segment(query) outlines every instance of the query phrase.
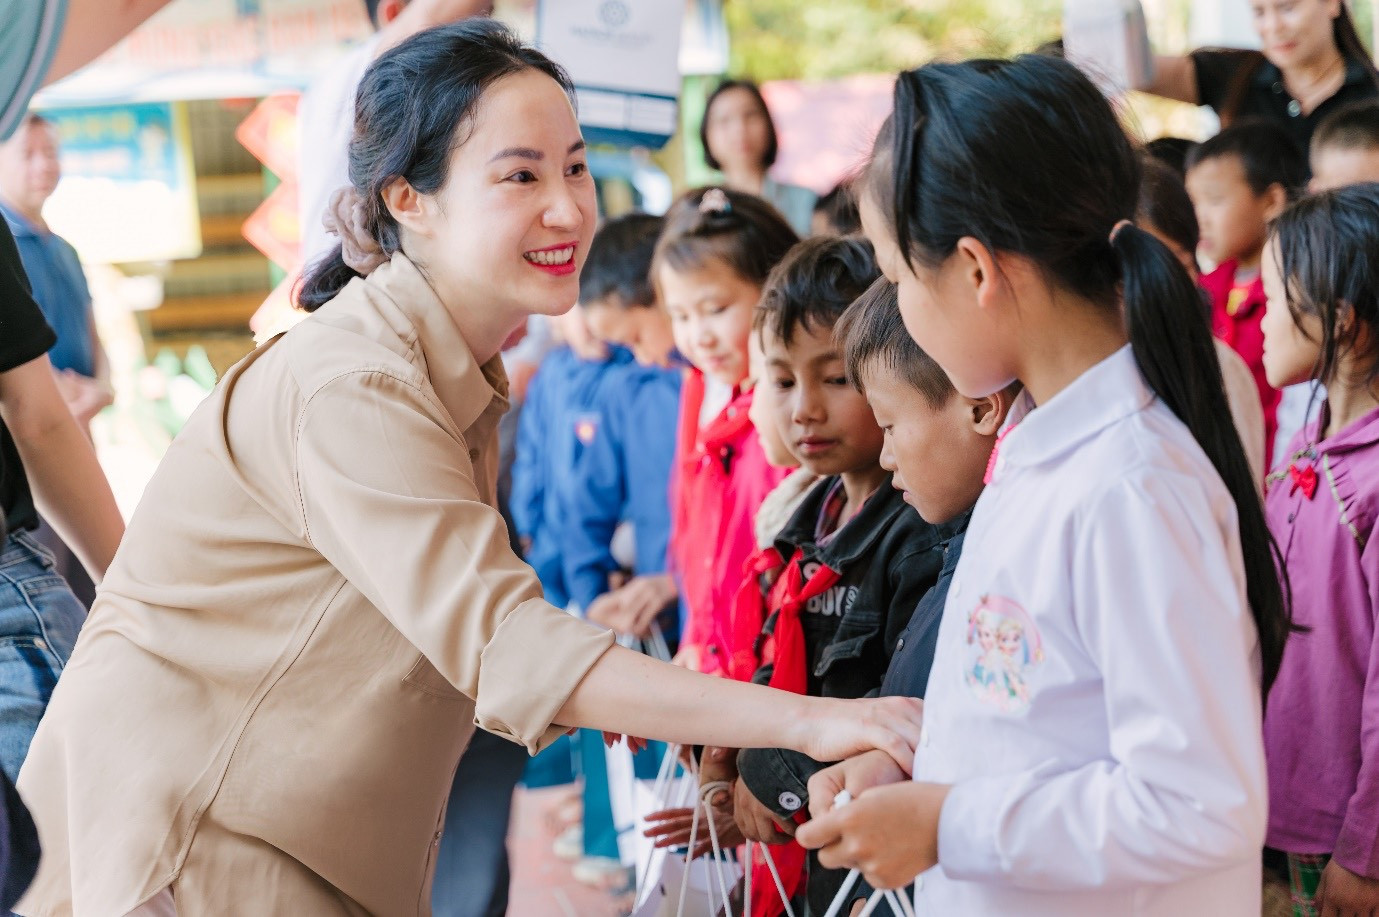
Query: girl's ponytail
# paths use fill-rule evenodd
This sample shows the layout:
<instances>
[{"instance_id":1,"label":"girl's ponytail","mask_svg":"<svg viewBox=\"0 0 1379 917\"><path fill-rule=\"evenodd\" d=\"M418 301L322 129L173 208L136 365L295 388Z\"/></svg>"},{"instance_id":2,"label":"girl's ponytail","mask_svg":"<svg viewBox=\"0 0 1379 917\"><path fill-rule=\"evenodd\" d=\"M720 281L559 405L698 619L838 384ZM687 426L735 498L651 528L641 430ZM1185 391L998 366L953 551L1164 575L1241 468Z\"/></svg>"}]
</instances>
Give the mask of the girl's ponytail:
<instances>
[{"instance_id":1,"label":"girl's ponytail","mask_svg":"<svg viewBox=\"0 0 1379 917\"><path fill-rule=\"evenodd\" d=\"M1229 421L1230 413L1219 363L1198 289L1175 256L1158 239L1131 223L1123 222L1111 233L1110 244L1121 264L1125 324L1138 367L1150 387L1188 428L1221 477L1236 504L1248 599L1259 634L1265 694L1278 671L1290 626L1290 613L1280 576L1286 581L1281 554L1268 528L1257 488L1235 425Z\"/></svg>"}]
</instances>

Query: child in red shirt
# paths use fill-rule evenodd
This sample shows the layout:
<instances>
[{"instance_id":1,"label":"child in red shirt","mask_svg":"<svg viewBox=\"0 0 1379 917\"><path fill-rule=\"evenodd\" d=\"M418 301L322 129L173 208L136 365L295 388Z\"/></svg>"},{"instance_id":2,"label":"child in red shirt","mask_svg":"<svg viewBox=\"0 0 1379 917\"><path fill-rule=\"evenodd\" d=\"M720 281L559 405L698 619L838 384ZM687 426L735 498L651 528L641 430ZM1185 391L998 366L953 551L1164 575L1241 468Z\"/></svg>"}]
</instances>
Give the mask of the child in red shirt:
<instances>
[{"instance_id":1,"label":"child in red shirt","mask_svg":"<svg viewBox=\"0 0 1379 917\"><path fill-rule=\"evenodd\" d=\"M1213 333L1244 358L1256 381L1265 415L1266 468L1273 468L1272 452L1280 392L1269 385L1263 369L1263 335L1260 326L1265 310L1265 297L1260 277L1260 264L1269 222L1280 214L1292 197L1306 185L1307 158L1285 130L1269 121L1249 120L1237 123L1192 149L1187 158L1186 184L1200 225L1202 255L1219 265L1199 281L1211 298Z\"/></svg>"}]
</instances>

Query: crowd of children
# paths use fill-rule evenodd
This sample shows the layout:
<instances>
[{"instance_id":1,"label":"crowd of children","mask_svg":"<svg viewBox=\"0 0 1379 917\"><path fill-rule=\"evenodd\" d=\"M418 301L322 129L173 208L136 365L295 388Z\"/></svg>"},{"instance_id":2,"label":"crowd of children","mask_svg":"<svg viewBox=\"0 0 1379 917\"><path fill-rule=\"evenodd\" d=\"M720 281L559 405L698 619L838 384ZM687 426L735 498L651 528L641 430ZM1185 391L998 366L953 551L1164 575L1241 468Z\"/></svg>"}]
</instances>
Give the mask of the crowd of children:
<instances>
[{"instance_id":1,"label":"crowd of children","mask_svg":"<svg viewBox=\"0 0 1379 917\"><path fill-rule=\"evenodd\" d=\"M764 845L796 913L823 914L846 883L855 910L876 888L910 887L922 914L1259 914L1262 866L1289 883L1294 914L1379 914L1379 542L1379 102L1341 108L1317 129L1308 152L1269 122L1241 120L1198 146L1166 138L1137 148L1093 84L1066 62L1036 55L1011 61L932 65L904 74L866 170L817 203L813 237L803 241L765 200L721 186L687 192L663 219L638 214L609 221L596 236L566 339L534 379L517 466L514 518L549 595L633 640L661 631L683 666L818 696L909 695L928 699L912 779L883 752L830 764L782 749L703 750L701 779L731 785L714 799L720 841ZM690 842L692 810L655 812L650 833L664 847ZM785 912L758 853L750 914ZM630 529L635 549L618 554L616 533Z\"/></svg>"}]
</instances>

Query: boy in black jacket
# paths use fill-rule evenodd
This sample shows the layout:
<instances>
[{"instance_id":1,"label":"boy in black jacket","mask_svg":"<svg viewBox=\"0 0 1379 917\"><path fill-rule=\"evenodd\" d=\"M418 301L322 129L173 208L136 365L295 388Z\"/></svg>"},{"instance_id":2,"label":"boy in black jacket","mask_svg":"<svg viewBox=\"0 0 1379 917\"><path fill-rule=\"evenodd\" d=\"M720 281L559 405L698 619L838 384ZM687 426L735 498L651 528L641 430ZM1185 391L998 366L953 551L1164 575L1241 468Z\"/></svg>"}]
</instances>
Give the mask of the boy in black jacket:
<instances>
[{"instance_id":1,"label":"boy in black jacket","mask_svg":"<svg viewBox=\"0 0 1379 917\"><path fill-rule=\"evenodd\" d=\"M757 644L762 662L754 681L809 695L854 698L877 693L900 635L925 592L934 584L942 565L942 532L925 522L906 503L880 462L885 437L863 395L849 381L833 328L850 304L878 278L870 244L860 238L807 240L792 250L769 278L753 322L765 355L765 373L757 384L774 386L777 404L776 429L802 465L821 477L775 540L778 568L763 579L761 593L765 623ZM806 781L822 764L783 749L751 749L740 752L733 802L735 820L745 836L772 843L782 878L796 898L803 891L804 851L784 843L807 804ZM810 864L807 893L812 913L822 913L844 876ZM768 871L754 877L755 897L764 904L776 895Z\"/></svg>"}]
</instances>

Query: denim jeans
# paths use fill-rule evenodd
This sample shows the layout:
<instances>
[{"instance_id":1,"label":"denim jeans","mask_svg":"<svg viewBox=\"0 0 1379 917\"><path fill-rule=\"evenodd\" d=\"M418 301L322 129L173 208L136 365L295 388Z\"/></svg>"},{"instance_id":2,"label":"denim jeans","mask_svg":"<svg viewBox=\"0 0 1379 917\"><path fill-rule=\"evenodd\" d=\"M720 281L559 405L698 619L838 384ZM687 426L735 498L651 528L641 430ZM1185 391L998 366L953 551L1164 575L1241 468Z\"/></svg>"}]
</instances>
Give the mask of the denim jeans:
<instances>
[{"instance_id":1,"label":"denim jeans","mask_svg":"<svg viewBox=\"0 0 1379 917\"><path fill-rule=\"evenodd\" d=\"M63 578L55 572L53 556L29 532L13 532L0 549L0 767L11 781L15 781L59 675L69 658L87 613Z\"/></svg>"}]
</instances>

